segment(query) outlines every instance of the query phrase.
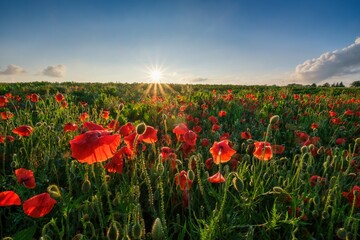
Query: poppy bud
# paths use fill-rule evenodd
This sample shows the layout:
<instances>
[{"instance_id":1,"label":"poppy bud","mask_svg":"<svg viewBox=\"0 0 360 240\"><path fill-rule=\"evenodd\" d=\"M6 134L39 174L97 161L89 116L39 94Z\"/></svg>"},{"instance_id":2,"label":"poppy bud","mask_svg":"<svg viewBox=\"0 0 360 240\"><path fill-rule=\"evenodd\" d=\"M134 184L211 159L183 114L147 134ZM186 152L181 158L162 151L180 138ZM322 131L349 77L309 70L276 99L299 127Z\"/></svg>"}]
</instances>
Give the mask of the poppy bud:
<instances>
[{"instance_id":1,"label":"poppy bud","mask_svg":"<svg viewBox=\"0 0 360 240\"><path fill-rule=\"evenodd\" d=\"M52 239L49 235L45 234L43 234L40 238L40 240L51 240Z\"/></svg>"},{"instance_id":2,"label":"poppy bud","mask_svg":"<svg viewBox=\"0 0 360 240\"><path fill-rule=\"evenodd\" d=\"M6 237L2 238L2 240L13 240L13 238L9 237Z\"/></svg>"},{"instance_id":3,"label":"poppy bud","mask_svg":"<svg viewBox=\"0 0 360 240\"><path fill-rule=\"evenodd\" d=\"M166 114L162 114L162 118L164 121L167 120L167 115Z\"/></svg>"},{"instance_id":4,"label":"poppy bud","mask_svg":"<svg viewBox=\"0 0 360 240\"><path fill-rule=\"evenodd\" d=\"M281 157L280 160L281 161L285 161L289 159L285 157Z\"/></svg>"},{"instance_id":5,"label":"poppy bud","mask_svg":"<svg viewBox=\"0 0 360 240\"><path fill-rule=\"evenodd\" d=\"M47 191L50 195L52 198L56 199L60 199L61 197L61 192L58 186L53 184L53 185L48 186Z\"/></svg>"},{"instance_id":6,"label":"poppy bud","mask_svg":"<svg viewBox=\"0 0 360 240\"><path fill-rule=\"evenodd\" d=\"M248 139L245 141L249 144L253 144L254 142L254 140L252 139Z\"/></svg>"},{"instance_id":7,"label":"poppy bud","mask_svg":"<svg viewBox=\"0 0 360 240\"><path fill-rule=\"evenodd\" d=\"M189 169L191 170L188 170L187 175L191 182L192 181L193 181L195 177L195 172L194 174L193 170Z\"/></svg>"},{"instance_id":8,"label":"poppy bud","mask_svg":"<svg viewBox=\"0 0 360 240\"><path fill-rule=\"evenodd\" d=\"M91 187L91 182L87 179L86 178L81 187L82 192L84 193L88 193L90 191Z\"/></svg>"},{"instance_id":9,"label":"poppy bud","mask_svg":"<svg viewBox=\"0 0 360 240\"><path fill-rule=\"evenodd\" d=\"M340 239L347 239L347 235L348 235L346 230L343 228L339 228L336 233L337 237Z\"/></svg>"},{"instance_id":10,"label":"poppy bud","mask_svg":"<svg viewBox=\"0 0 360 240\"><path fill-rule=\"evenodd\" d=\"M136 133L139 135L141 135L145 132L146 128L146 124L142 122L143 123L138 124L136 128Z\"/></svg>"},{"instance_id":11,"label":"poppy bud","mask_svg":"<svg viewBox=\"0 0 360 240\"><path fill-rule=\"evenodd\" d=\"M301 153L304 154L308 152L308 147L307 146L303 146L302 148L301 146Z\"/></svg>"},{"instance_id":12,"label":"poppy bud","mask_svg":"<svg viewBox=\"0 0 360 240\"><path fill-rule=\"evenodd\" d=\"M160 240L164 239L165 236L164 235L162 224L159 218L156 218L153 224L151 232L152 239L156 240Z\"/></svg>"},{"instance_id":13,"label":"poppy bud","mask_svg":"<svg viewBox=\"0 0 360 240\"><path fill-rule=\"evenodd\" d=\"M113 240L118 240L119 238L119 230L117 225L119 224L115 221L113 221L112 223L111 221L109 228L107 230L107 238Z\"/></svg>"},{"instance_id":14,"label":"poppy bud","mask_svg":"<svg viewBox=\"0 0 360 240\"><path fill-rule=\"evenodd\" d=\"M89 214L84 214L83 219L83 221L87 222L85 221L90 221L90 217Z\"/></svg>"},{"instance_id":15,"label":"poppy bud","mask_svg":"<svg viewBox=\"0 0 360 240\"><path fill-rule=\"evenodd\" d=\"M327 211L323 211L322 214L322 219L325 220L329 218L330 216L330 215Z\"/></svg>"},{"instance_id":16,"label":"poppy bud","mask_svg":"<svg viewBox=\"0 0 360 240\"><path fill-rule=\"evenodd\" d=\"M77 234L71 239L74 240L84 240L88 238L84 235L80 233L78 234Z\"/></svg>"},{"instance_id":17,"label":"poppy bud","mask_svg":"<svg viewBox=\"0 0 360 240\"><path fill-rule=\"evenodd\" d=\"M125 104L121 103L118 105L118 110L121 111L123 110L125 106L123 105Z\"/></svg>"},{"instance_id":18,"label":"poppy bud","mask_svg":"<svg viewBox=\"0 0 360 240\"><path fill-rule=\"evenodd\" d=\"M276 124L279 120L279 115L275 115L271 117L270 120L270 124Z\"/></svg>"},{"instance_id":19,"label":"poppy bud","mask_svg":"<svg viewBox=\"0 0 360 240\"><path fill-rule=\"evenodd\" d=\"M140 239L142 234L142 228L140 223L139 222L135 223L132 227L132 235L134 239Z\"/></svg>"},{"instance_id":20,"label":"poppy bud","mask_svg":"<svg viewBox=\"0 0 360 240\"><path fill-rule=\"evenodd\" d=\"M308 146L310 151L313 151L315 147L313 144L311 144Z\"/></svg>"}]
</instances>

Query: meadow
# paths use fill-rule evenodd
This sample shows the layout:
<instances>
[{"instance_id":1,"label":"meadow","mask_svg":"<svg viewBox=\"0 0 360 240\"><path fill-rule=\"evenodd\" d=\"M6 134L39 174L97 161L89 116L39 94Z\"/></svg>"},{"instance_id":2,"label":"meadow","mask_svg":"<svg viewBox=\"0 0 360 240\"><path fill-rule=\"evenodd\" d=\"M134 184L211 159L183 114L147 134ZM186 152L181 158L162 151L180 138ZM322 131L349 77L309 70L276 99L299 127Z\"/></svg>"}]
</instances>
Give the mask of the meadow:
<instances>
[{"instance_id":1,"label":"meadow","mask_svg":"<svg viewBox=\"0 0 360 240\"><path fill-rule=\"evenodd\" d=\"M72 83L26 83L0 84L0 236L4 239L24 240L29 239L212 239L360 239L360 88L292 86L175 85Z\"/></svg>"}]
</instances>

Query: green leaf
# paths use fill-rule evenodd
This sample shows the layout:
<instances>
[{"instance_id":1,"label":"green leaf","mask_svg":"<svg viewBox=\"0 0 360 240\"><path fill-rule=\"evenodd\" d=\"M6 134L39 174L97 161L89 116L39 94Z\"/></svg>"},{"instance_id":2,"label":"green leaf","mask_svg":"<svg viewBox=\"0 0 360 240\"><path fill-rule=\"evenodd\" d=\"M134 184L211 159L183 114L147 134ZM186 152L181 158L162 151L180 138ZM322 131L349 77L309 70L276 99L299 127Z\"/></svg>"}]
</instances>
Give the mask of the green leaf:
<instances>
[{"instance_id":1,"label":"green leaf","mask_svg":"<svg viewBox=\"0 0 360 240\"><path fill-rule=\"evenodd\" d=\"M22 230L14 235L12 238L14 239L12 240L32 240L34 235L36 231L36 226L34 226L36 225L32 226L23 230Z\"/></svg>"}]
</instances>

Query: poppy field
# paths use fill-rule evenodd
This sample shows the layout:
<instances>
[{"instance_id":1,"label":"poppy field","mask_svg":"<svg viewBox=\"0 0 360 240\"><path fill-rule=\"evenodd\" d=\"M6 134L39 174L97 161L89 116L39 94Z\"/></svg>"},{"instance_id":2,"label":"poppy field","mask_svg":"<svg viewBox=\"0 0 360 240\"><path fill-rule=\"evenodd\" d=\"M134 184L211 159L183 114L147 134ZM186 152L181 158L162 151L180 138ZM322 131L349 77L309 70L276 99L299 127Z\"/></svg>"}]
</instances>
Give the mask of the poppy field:
<instances>
[{"instance_id":1,"label":"poppy field","mask_svg":"<svg viewBox=\"0 0 360 240\"><path fill-rule=\"evenodd\" d=\"M0 85L0 236L5 239L204 239L360 239L360 88L339 88L294 86L282 87L214 85L173 85L72 83L15 83Z\"/></svg>"}]
</instances>

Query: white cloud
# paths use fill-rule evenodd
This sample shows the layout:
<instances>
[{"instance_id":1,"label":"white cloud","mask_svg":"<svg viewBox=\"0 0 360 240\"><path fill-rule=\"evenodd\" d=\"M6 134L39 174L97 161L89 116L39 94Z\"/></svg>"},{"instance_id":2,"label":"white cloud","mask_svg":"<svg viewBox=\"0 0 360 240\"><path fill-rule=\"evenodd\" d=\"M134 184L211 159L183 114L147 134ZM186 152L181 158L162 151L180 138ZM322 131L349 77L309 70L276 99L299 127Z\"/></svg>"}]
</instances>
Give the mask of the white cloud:
<instances>
[{"instance_id":1,"label":"white cloud","mask_svg":"<svg viewBox=\"0 0 360 240\"><path fill-rule=\"evenodd\" d=\"M21 74L26 72L22 67L12 64L10 65L8 65L6 70L2 71L0 71L0 74L5 75L12 75Z\"/></svg>"},{"instance_id":2,"label":"white cloud","mask_svg":"<svg viewBox=\"0 0 360 240\"><path fill-rule=\"evenodd\" d=\"M347 75L352 75L360 72L360 37L358 37L353 44L340 50L336 50L331 52L323 53L320 57L305 61L304 63L298 65L295 70L293 77L297 80L307 82L312 82L316 83L329 78Z\"/></svg>"},{"instance_id":3,"label":"white cloud","mask_svg":"<svg viewBox=\"0 0 360 240\"><path fill-rule=\"evenodd\" d=\"M59 65L53 66L48 66L47 68L42 71L42 74L47 76L60 78L65 76L66 68L64 65L60 64Z\"/></svg>"}]
</instances>

